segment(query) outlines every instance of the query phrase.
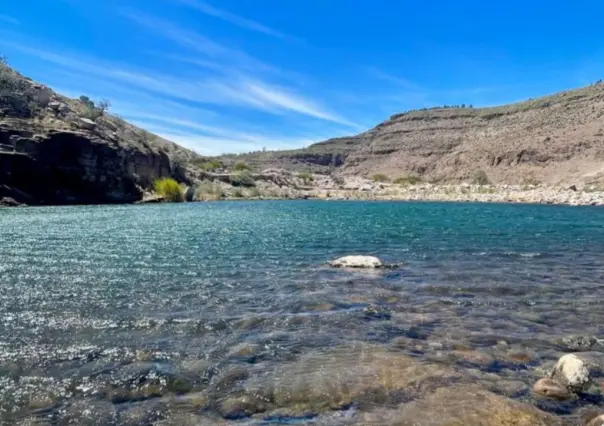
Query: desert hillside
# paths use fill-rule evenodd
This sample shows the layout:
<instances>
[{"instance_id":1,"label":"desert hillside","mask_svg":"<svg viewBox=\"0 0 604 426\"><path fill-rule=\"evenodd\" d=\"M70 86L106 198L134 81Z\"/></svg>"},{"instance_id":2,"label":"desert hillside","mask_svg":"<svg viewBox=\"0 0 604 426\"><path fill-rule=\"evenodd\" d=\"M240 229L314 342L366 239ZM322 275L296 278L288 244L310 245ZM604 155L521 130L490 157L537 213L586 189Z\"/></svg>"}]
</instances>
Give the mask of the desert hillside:
<instances>
[{"instance_id":1,"label":"desert hillside","mask_svg":"<svg viewBox=\"0 0 604 426\"><path fill-rule=\"evenodd\" d=\"M172 177L183 183L190 181L189 164L200 156L194 153L135 126L108 112L108 105L102 102L94 102L84 96L79 99L72 99L59 95L47 87L19 74L4 62L0 62L0 197L10 197L23 203L32 204L106 203L138 201L157 177Z\"/></svg>"},{"instance_id":2,"label":"desert hillside","mask_svg":"<svg viewBox=\"0 0 604 426\"><path fill-rule=\"evenodd\" d=\"M275 167L316 172L330 172L346 176L355 175L370 177L376 174L383 174L392 179L416 176L423 180L442 183L470 181L478 174L486 174L491 182L517 184L529 181L552 185L600 183L604 178L604 84L599 82L587 87L510 105L488 108L436 108L412 111L396 115L372 129L357 136L329 140L301 150L253 153L235 158L262 168ZM235 161L234 157L225 157L225 161Z\"/></svg>"}]
</instances>

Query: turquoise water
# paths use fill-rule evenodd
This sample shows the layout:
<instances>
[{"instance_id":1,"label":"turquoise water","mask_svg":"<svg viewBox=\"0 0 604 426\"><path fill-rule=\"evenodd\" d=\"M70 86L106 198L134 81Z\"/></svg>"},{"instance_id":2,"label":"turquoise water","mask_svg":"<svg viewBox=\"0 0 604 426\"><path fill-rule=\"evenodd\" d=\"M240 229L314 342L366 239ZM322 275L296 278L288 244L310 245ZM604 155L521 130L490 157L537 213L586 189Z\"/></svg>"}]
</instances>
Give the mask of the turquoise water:
<instances>
[{"instance_id":1,"label":"turquoise water","mask_svg":"<svg viewBox=\"0 0 604 426\"><path fill-rule=\"evenodd\" d=\"M0 209L0 416L9 423L32 416L61 425L82 401L119 425L134 408L157 416L138 424L171 418L177 410L208 418L227 418L234 422L264 421L262 415L226 414L217 403L255 380L275 380L272 373L318 351L353 344L369 344L406 354L423 362L435 362L489 377L495 383L494 375L517 387L509 396L528 401L560 415L573 415L579 405L553 406L533 400L528 389L543 373L539 370L568 350L559 340L576 334L602 337L604 320L604 209L524 205L298 201L292 202L230 202L160 205ZM325 261L347 254L371 254L399 267L369 274L325 268ZM145 385L150 376L159 389L153 395L112 397L106 391ZM201 392L210 399L202 408L169 404L167 397ZM237 380L216 384L222 374L236 367L244 371ZM364 408L347 407L347 418ZM478 351L483 357L478 361L466 354ZM180 389L168 388L170 380L179 382ZM193 364L198 374L186 373ZM320 412L304 418L322 418Z\"/></svg>"}]
</instances>

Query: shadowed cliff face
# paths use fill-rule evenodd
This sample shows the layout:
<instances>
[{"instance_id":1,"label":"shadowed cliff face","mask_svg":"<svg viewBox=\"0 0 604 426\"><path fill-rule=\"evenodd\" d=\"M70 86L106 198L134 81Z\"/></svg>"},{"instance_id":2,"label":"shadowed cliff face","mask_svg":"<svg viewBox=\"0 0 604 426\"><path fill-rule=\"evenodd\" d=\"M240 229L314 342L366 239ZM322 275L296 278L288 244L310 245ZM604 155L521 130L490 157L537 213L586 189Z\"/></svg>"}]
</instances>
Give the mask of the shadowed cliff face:
<instances>
[{"instance_id":1,"label":"shadowed cliff face","mask_svg":"<svg viewBox=\"0 0 604 426\"><path fill-rule=\"evenodd\" d=\"M59 96L46 87L27 79L5 66L0 65L0 198L7 196L28 204L76 204L133 202L141 200L144 190L151 188L153 181L160 177L170 177L187 184L190 180L185 166L198 155L95 108L84 102Z\"/></svg>"},{"instance_id":2,"label":"shadowed cliff face","mask_svg":"<svg viewBox=\"0 0 604 426\"><path fill-rule=\"evenodd\" d=\"M164 152L153 152L121 147L95 136L77 132L57 131L42 136L30 137L16 136L16 149L12 152L0 152L0 184L16 189L25 194L15 195L14 190L0 188L0 196L9 196L20 199L24 202L38 204L95 203L134 202L141 198L143 189L151 186L154 179L160 176L172 176L181 181L186 181L185 171L173 164L169 156ZM0 137L6 138L10 132L0 130Z\"/></svg>"},{"instance_id":3,"label":"shadowed cliff face","mask_svg":"<svg viewBox=\"0 0 604 426\"><path fill-rule=\"evenodd\" d=\"M591 183L604 181L604 84L599 83L584 88L560 93L539 99L493 108L438 108L398 114L363 134L347 138L339 138L316 144L301 150L249 154L239 158L262 167L280 167L297 170L309 169L318 172L333 172L346 175L358 175L368 177L380 173L392 178L413 175L421 176L425 180L444 182L468 181L482 169L494 183L520 184L527 180L537 181L547 184ZM323 159L338 156L339 162L326 165Z\"/></svg>"}]
</instances>

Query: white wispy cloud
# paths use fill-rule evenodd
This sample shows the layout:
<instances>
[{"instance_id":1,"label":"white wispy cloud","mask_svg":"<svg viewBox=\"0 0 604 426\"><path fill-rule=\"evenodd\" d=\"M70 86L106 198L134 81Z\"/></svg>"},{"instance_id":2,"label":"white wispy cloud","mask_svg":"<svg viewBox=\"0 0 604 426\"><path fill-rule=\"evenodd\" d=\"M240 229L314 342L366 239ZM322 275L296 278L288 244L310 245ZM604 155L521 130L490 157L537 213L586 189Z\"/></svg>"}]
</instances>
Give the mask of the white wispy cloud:
<instances>
[{"instance_id":1,"label":"white wispy cloud","mask_svg":"<svg viewBox=\"0 0 604 426\"><path fill-rule=\"evenodd\" d=\"M263 62L240 50L228 47L212 40L194 31L186 29L180 26L159 18L147 15L139 11L126 10L122 10L121 15L146 28L154 34L171 40L184 47L215 60L220 60L225 68L229 66L235 66L239 69L272 72L280 72L276 68Z\"/></svg>"},{"instance_id":2,"label":"white wispy cloud","mask_svg":"<svg viewBox=\"0 0 604 426\"><path fill-rule=\"evenodd\" d=\"M0 14L0 21L14 25L20 25L21 22L18 19L8 15L2 14Z\"/></svg>"},{"instance_id":3,"label":"white wispy cloud","mask_svg":"<svg viewBox=\"0 0 604 426\"><path fill-rule=\"evenodd\" d=\"M262 80L257 76L249 74L250 69L256 72L276 69L241 51L221 45L195 32L176 26L169 22L130 11L124 11L124 16L184 46L208 57L217 62L209 62L205 59L193 58L185 59L181 56L177 56L178 60L195 63L203 67L210 67L214 70L220 70L219 63L223 64L222 72L226 78L215 78L202 84L205 93L219 93L223 101L227 100L277 112L284 110L306 115L319 119L330 121L351 127L359 126L327 110L316 102L295 94L293 90L288 90Z\"/></svg>"},{"instance_id":4,"label":"white wispy cloud","mask_svg":"<svg viewBox=\"0 0 604 426\"><path fill-rule=\"evenodd\" d=\"M235 14L225 10L217 8L204 1L198 0L174 0L174 2L188 6L197 10L209 16L221 19L240 27L284 40L296 40L297 38L286 34L282 32L257 22Z\"/></svg>"},{"instance_id":5,"label":"white wispy cloud","mask_svg":"<svg viewBox=\"0 0 604 426\"><path fill-rule=\"evenodd\" d=\"M348 126L355 128L355 124L326 110L312 101L283 89L241 74L237 79L234 75L222 76L202 77L196 80L192 80L159 74L144 73L138 70L124 69L121 65L88 57L76 58L6 41L0 41L0 45L7 45L43 60L84 73L122 82L146 91L177 99L208 104L241 106L278 114L288 111Z\"/></svg>"},{"instance_id":6,"label":"white wispy cloud","mask_svg":"<svg viewBox=\"0 0 604 426\"><path fill-rule=\"evenodd\" d=\"M272 105L285 109L308 115L317 118L345 125L351 127L357 127L358 125L339 116L324 110L320 107L305 99L289 93L283 89L277 87L265 85L257 82L250 82L246 84L247 90L255 95L260 99Z\"/></svg>"},{"instance_id":7,"label":"white wispy cloud","mask_svg":"<svg viewBox=\"0 0 604 426\"><path fill-rule=\"evenodd\" d=\"M392 83L404 89L411 91L415 91L420 92L424 90L420 85L413 82L403 77L393 75L375 67L366 67L366 71L371 75L376 78Z\"/></svg>"}]
</instances>

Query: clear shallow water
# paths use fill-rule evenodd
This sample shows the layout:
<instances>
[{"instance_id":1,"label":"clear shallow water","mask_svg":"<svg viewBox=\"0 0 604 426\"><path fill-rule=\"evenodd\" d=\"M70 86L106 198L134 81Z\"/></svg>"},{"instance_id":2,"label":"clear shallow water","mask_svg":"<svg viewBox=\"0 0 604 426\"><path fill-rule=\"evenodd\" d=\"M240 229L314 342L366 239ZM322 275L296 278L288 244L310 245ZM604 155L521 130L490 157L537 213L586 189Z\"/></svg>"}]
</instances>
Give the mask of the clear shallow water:
<instances>
[{"instance_id":1,"label":"clear shallow water","mask_svg":"<svg viewBox=\"0 0 604 426\"><path fill-rule=\"evenodd\" d=\"M341 369L359 369L358 358L337 355L367 348L400 354L427 365L445 366L493 391L531 403L561 415L571 415L596 401L556 405L532 399L529 389L551 363L568 350L559 340L570 335L604 336L604 209L548 206L306 201L302 202L230 202L169 205L0 209L0 417L9 424L29 418L60 424L146 424L172 418L177 425L196 417L204 424L224 418L233 423L260 424L316 421L328 424L353 424L358 413L379 409L381 400L367 408L354 397L339 410L306 409L305 414L285 412L274 391L261 409L225 409L230 397L267 392L266 388L291 379L291 375L336 374ZM353 272L327 269L323 264L333 258L352 253L376 255L401 267L378 272ZM398 394L381 401L389 407L423 396L403 398ZM94 413L88 423L83 407Z\"/></svg>"}]
</instances>

